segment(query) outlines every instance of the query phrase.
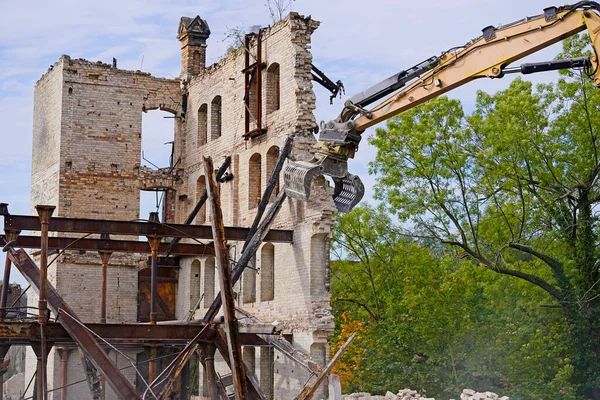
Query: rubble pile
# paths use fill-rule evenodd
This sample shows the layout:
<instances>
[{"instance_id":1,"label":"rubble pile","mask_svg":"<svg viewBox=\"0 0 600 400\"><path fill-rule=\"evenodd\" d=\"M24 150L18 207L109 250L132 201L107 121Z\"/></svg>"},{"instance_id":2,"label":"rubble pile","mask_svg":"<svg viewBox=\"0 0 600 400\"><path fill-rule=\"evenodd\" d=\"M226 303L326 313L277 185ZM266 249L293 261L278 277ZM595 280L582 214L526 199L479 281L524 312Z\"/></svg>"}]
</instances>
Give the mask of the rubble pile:
<instances>
[{"instance_id":1,"label":"rubble pile","mask_svg":"<svg viewBox=\"0 0 600 400\"><path fill-rule=\"evenodd\" d=\"M491 392L487 392L479 393L474 390L470 389L464 389L460 397L461 400L509 400L509 397L505 396L500 397L495 393Z\"/></svg>"},{"instance_id":2,"label":"rubble pile","mask_svg":"<svg viewBox=\"0 0 600 400\"><path fill-rule=\"evenodd\" d=\"M395 394L388 391L385 396L374 396L368 393L355 393L348 395L343 395L342 400L436 400L433 398L422 397L417 391L409 389L404 389ZM491 392L477 392L471 389L464 389L460 396L460 400L509 400L509 397L505 396L501 397L495 393Z\"/></svg>"}]
</instances>

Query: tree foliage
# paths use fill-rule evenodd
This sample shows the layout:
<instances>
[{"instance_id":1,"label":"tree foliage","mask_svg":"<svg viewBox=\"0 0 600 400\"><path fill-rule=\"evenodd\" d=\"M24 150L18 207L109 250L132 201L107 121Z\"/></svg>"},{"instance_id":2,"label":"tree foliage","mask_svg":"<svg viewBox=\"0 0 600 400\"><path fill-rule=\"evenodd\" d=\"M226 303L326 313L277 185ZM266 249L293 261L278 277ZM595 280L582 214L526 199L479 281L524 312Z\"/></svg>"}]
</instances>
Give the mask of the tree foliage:
<instances>
[{"instance_id":1,"label":"tree foliage","mask_svg":"<svg viewBox=\"0 0 600 400\"><path fill-rule=\"evenodd\" d=\"M600 387L600 345L598 223L597 206L600 201L598 141L600 94L583 71L565 72L557 83L535 86L518 78L505 90L492 95L479 92L474 110L467 115L459 102L441 96L388 121L386 127L378 129L371 141L379 150L370 170L379 175L375 195L400 222L394 230L388 214L365 206L342 218L337 227L336 245L347 253L333 268L335 306L351 310L354 318L371 321L375 354L366 353L381 370L365 371L373 381L388 385L399 376L411 377L406 386L422 385L433 393L448 393L463 384L486 383L482 389L503 388L523 397L548 398L591 395ZM562 58L582 56L586 51L586 37L566 39ZM395 344L396 352L389 351L390 342Z\"/></svg>"},{"instance_id":2,"label":"tree foliage","mask_svg":"<svg viewBox=\"0 0 600 400\"><path fill-rule=\"evenodd\" d=\"M564 342L566 326L557 309L541 307L547 299L543 291L528 289L526 284L511 284L509 277L502 277L476 265L467 259L457 259L451 252L426 240L413 241L403 236L404 229L393 223L386 212L369 206L362 206L339 218L335 231L334 246L338 260L332 263L332 302L337 321L332 353L355 331L359 332L358 338L342 359L338 370L345 393L364 391L380 394L409 387L439 398L457 398L464 387L501 392L505 394L543 397L560 394L562 398L572 389L568 381L572 369Z\"/></svg>"}]
</instances>

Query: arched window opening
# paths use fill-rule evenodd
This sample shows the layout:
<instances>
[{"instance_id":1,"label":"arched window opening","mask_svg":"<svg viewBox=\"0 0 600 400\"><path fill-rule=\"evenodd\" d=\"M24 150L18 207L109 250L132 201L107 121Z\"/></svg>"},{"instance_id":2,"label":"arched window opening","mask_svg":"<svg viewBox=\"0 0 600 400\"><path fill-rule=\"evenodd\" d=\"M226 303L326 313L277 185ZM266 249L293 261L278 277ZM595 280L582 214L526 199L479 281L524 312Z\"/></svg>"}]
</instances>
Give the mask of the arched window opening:
<instances>
[{"instance_id":1,"label":"arched window opening","mask_svg":"<svg viewBox=\"0 0 600 400\"><path fill-rule=\"evenodd\" d=\"M192 262L191 266L190 275L191 273L190 280L190 309L193 309L196 305L201 296L201 285L200 281L201 277L201 266L200 261L196 259Z\"/></svg>"},{"instance_id":2,"label":"arched window opening","mask_svg":"<svg viewBox=\"0 0 600 400\"><path fill-rule=\"evenodd\" d=\"M328 245L324 234L316 234L311 237L310 252L310 295L315 297L322 296L328 291L327 284L327 280L329 260L329 256Z\"/></svg>"},{"instance_id":3,"label":"arched window opening","mask_svg":"<svg viewBox=\"0 0 600 400\"><path fill-rule=\"evenodd\" d=\"M201 175L197 181L196 202L198 202L201 197L206 189L206 185L205 176ZM201 225L206 224L206 202L200 209L196 217L196 224Z\"/></svg>"},{"instance_id":4,"label":"arched window opening","mask_svg":"<svg viewBox=\"0 0 600 400\"><path fill-rule=\"evenodd\" d=\"M243 273L242 294L242 301L244 304L249 303L254 303L256 300L256 270L255 272L256 264L256 255L255 253L250 262L249 266L245 269Z\"/></svg>"},{"instance_id":5,"label":"arched window opening","mask_svg":"<svg viewBox=\"0 0 600 400\"><path fill-rule=\"evenodd\" d=\"M206 259L204 270L204 307L207 308L211 305L214 299L215 295L215 257L210 257Z\"/></svg>"},{"instance_id":6,"label":"arched window opening","mask_svg":"<svg viewBox=\"0 0 600 400\"><path fill-rule=\"evenodd\" d=\"M255 374L256 366L256 357L255 348L252 346L244 346L242 350L242 354L243 360L246 365L251 372Z\"/></svg>"},{"instance_id":7,"label":"arched window opening","mask_svg":"<svg viewBox=\"0 0 600 400\"><path fill-rule=\"evenodd\" d=\"M274 244L268 243L262 247L260 261L260 265L261 301L269 301L274 299Z\"/></svg>"},{"instance_id":8,"label":"arched window opening","mask_svg":"<svg viewBox=\"0 0 600 400\"><path fill-rule=\"evenodd\" d=\"M220 137L222 132L222 100L221 96L217 96L212 100L211 107L211 140L214 140Z\"/></svg>"},{"instance_id":9,"label":"arched window opening","mask_svg":"<svg viewBox=\"0 0 600 400\"><path fill-rule=\"evenodd\" d=\"M280 150L277 146L273 146L267 151L266 164L266 173L268 177L270 177L277 161L279 157ZM275 186L269 201L271 202L275 199L279 192L279 181L278 179Z\"/></svg>"},{"instance_id":10,"label":"arched window opening","mask_svg":"<svg viewBox=\"0 0 600 400\"><path fill-rule=\"evenodd\" d=\"M257 207L260 201L262 193L261 186L262 179L261 178L261 155L258 153L254 153L251 157L249 161L249 176L248 180L249 184L248 189L248 208L252 209Z\"/></svg>"},{"instance_id":11,"label":"arched window opening","mask_svg":"<svg viewBox=\"0 0 600 400\"><path fill-rule=\"evenodd\" d=\"M207 104L202 104L198 110L198 117L197 115L198 121L198 146L201 146L207 143L207 131L208 127L207 110Z\"/></svg>"},{"instance_id":12,"label":"arched window opening","mask_svg":"<svg viewBox=\"0 0 600 400\"><path fill-rule=\"evenodd\" d=\"M270 113L280 109L280 66L276 63L272 63L267 70L267 100L267 113Z\"/></svg>"}]
</instances>

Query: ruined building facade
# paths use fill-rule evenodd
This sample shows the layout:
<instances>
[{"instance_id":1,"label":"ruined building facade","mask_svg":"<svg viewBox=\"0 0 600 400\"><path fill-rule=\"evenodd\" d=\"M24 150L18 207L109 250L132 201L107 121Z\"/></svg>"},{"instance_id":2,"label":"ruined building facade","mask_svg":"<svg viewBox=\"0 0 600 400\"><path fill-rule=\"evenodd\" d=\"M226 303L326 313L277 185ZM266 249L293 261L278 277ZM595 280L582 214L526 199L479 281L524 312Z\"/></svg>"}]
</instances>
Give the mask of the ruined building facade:
<instances>
[{"instance_id":1,"label":"ruined building facade","mask_svg":"<svg viewBox=\"0 0 600 400\"><path fill-rule=\"evenodd\" d=\"M206 41L211 33L206 22L199 17L181 19L177 35L181 43L181 76L177 79L156 78L145 72L122 70L110 65L62 56L35 86L31 206L46 204L57 206L53 216L124 220L147 219L140 215L140 190L164 190L163 223L183 223L205 189L202 156L211 156L217 168L227 156L233 157L227 179L219 185L225 226L250 227L261 195L286 137L297 131L292 156L298 159L310 158L315 97L312 89L310 39L319 22L292 13L285 19L247 39L244 46L206 68ZM326 181L316 182L310 202L287 199L272 227L293 230L294 244L264 243L234 289L237 294L237 306L287 334L321 366L328 360L328 340L333 330L328 291L329 237L333 222L333 206ZM201 319L219 289L214 257L202 255L178 258L178 267L160 267L161 320L183 320L203 296L194 318ZM84 322L100 322L101 262L98 253L65 252L49 268L49 280ZM107 323L147 321L148 255L114 254L109 261ZM247 365L254 370L268 398L289 399L296 395L309 376L307 371L270 347L247 347L242 350ZM175 129L171 167L157 170L141 166L142 113L156 108L173 113ZM85 378L76 348L54 348L49 357L48 381L50 389ZM90 397L86 383L67 387L68 399L81 399ZM130 347L121 350L134 360L142 360L149 349ZM35 355L28 349L25 382L30 380L36 368ZM239 257L243 243L229 241L232 261ZM203 207L193 223L210 224L207 208ZM139 378L131 367L122 372L140 387ZM130 364L113 351L109 355L122 367ZM206 394L200 366L199 396ZM30 295L29 306L37 306L37 295ZM107 384L107 398L115 398ZM282 175L275 192L282 188ZM257 60L254 70L246 68Z\"/></svg>"}]
</instances>

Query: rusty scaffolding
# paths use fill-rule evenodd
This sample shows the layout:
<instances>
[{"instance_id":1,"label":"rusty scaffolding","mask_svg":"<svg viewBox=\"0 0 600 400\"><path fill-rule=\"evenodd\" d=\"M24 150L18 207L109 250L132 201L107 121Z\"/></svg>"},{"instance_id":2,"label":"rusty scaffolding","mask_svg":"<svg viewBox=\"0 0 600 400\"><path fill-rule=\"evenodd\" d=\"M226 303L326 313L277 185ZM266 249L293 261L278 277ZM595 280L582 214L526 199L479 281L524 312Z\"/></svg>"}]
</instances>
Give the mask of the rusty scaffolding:
<instances>
[{"instance_id":1,"label":"rusty scaffolding","mask_svg":"<svg viewBox=\"0 0 600 400\"><path fill-rule=\"evenodd\" d=\"M0 360L4 359L11 345L27 345L32 347L38 359L34 385L34 400L48 399L48 383L46 377L48 354L53 347L57 348L61 363L61 385L59 399L66 399L66 365L65 346L77 345L82 351L82 361L92 399L104 399L104 382L122 399L167 399L171 394L171 389L192 355L197 354L206 371L209 397L213 400L228 398L225 389L226 384L215 373L214 356L217 349L232 371L230 383L236 399L266 399L255 376L242 360L241 345L272 346L309 371L312 376L296 399L309 399L331 367L322 369L304 352L291 344L291 335L276 334L271 325L266 325L252 315L244 314L250 323L240 324L237 319L234 301L233 288L262 242L293 243L293 231L269 229L285 198L285 191L280 191L268 210L268 205L284 162L291 152L294 134L286 139L259 204L255 218L250 228L224 227L218 187L231 161L229 156L215 175L211 158L204 158L206 189L184 224L160 223L156 215L144 222L138 222L52 217L54 206L37 205L38 216L10 215L7 204L0 204L0 214L4 220L4 235L0 236L7 256L3 282L9 282L11 267L15 266L39 295L37 321L15 322L6 319L8 285L3 285L0 294ZM215 297L203 320L174 321L157 324L159 296L157 290L160 266L178 266L178 255L214 255L223 290ZM48 280L47 272L49 251L99 251L102 264L100 323L83 323ZM149 324L106 324L107 270L113 253L150 253L150 295ZM117 350L118 345L151 345L147 386L141 395L107 354L107 349ZM180 352L168 366L158 371L158 350L159 346L179 346ZM227 241L244 241L242 253L232 270ZM211 226L192 225L195 216L207 201L211 217ZM39 268L24 248L40 250ZM146 237L148 241L113 239L122 236ZM215 317L223 304L224 320L215 323ZM20 236L24 230L40 232L40 236ZM193 238L197 243L179 243L182 238ZM58 323L49 320L50 310L57 318ZM198 239L213 240L207 244L199 243ZM59 235L50 237L49 232L55 232ZM0 371L0 386L4 380ZM79 237L65 237L74 233Z\"/></svg>"}]
</instances>

